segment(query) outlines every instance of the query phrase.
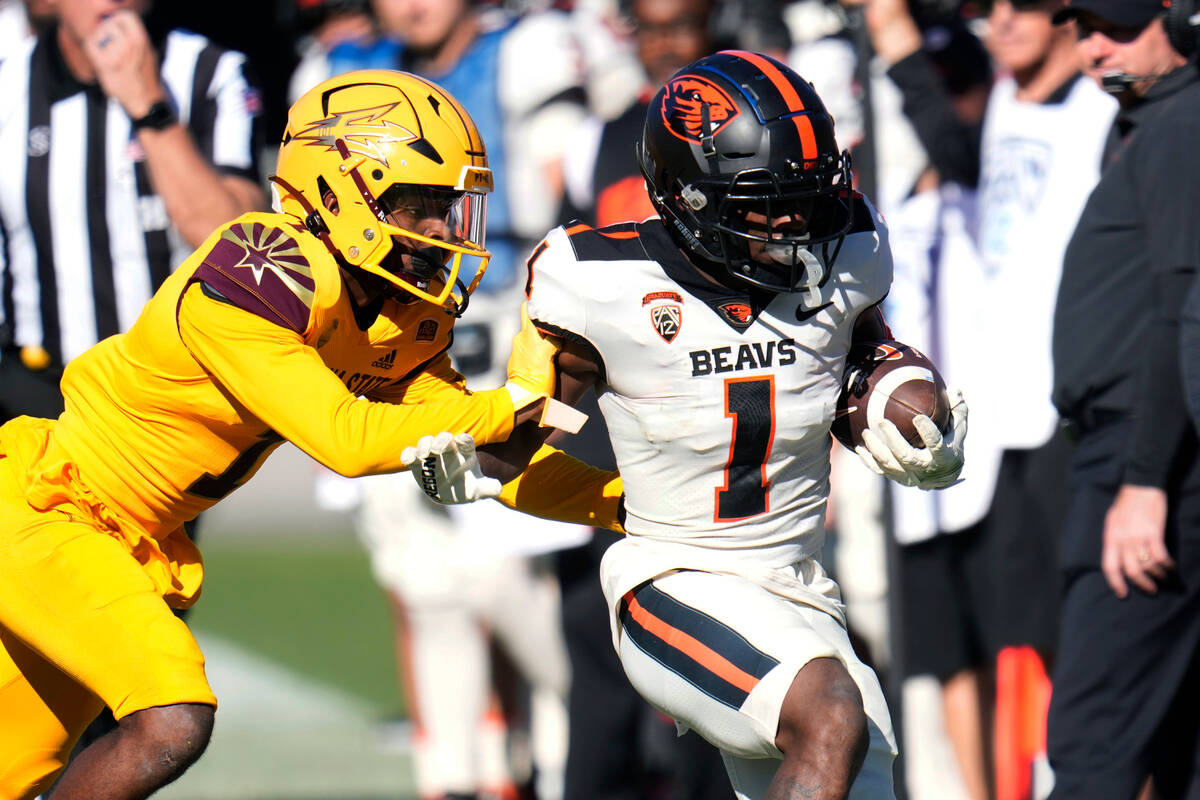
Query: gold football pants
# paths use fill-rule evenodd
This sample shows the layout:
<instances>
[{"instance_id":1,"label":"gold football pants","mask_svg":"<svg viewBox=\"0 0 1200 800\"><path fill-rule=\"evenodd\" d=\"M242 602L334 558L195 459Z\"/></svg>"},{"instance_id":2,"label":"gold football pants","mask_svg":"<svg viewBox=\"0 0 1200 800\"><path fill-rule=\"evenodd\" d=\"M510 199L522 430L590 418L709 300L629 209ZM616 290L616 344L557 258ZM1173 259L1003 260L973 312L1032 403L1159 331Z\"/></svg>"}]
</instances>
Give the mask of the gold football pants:
<instances>
[{"instance_id":1,"label":"gold football pants","mask_svg":"<svg viewBox=\"0 0 1200 800\"><path fill-rule=\"evenodd\" d=\"M13 451L14 437L4 435L28 418L21 418L0 429L0 800L34 797L51 783L82 731L106 704L118 719L145 708L183 703L217 704L205 677L203 655L185 624L176 617L124 541L75 505L63 504L39 512L25 501L26 477L20 465L27 462Z\"/></svg>"}]
</instances>

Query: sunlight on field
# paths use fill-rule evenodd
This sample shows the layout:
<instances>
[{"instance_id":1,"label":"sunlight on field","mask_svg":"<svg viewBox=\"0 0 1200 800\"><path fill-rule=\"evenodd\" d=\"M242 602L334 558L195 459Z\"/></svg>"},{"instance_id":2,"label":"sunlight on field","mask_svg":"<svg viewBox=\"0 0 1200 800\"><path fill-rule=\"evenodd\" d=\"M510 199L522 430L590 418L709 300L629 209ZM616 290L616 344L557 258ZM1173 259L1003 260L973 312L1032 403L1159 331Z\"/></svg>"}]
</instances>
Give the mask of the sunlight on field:
<instances>
[{"instance_id":1,"label":"sunlight on field","mask_svg":"<svg viewBox=\"0 0 1200 800\"><path fill-rule=\"evenodd\" d=\"M385 738L376 713L368 704L339 690L309 680L218 638L201 634L200 642L207 655L209 678L220 700L213 740L205 756L175 784L155 795L170 800L277 800L307 798L314 800L365 800L414 798L408 742Z\"/></svg>"}]
</instances>

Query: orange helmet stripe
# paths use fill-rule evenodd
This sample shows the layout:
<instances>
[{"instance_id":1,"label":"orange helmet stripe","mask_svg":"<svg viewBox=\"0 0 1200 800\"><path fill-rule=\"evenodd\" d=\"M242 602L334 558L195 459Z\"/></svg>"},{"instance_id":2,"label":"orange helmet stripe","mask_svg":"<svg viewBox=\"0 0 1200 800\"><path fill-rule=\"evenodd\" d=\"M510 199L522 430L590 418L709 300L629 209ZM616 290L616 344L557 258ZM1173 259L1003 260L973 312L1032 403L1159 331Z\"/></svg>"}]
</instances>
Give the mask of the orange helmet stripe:
<instances>
[{"instance_id":1,"label":"orange helmet stripe","mask_svg":"<svg viewBox=\"0 0 1200 800\"><path fill-rule=\"evenodd\" d=\"M758 54L740 50L724 51L753 63L773 84L790 110L794 112L805 111L804 105L794 87L774 63ZM793 119L800 137L803 157L806 161L816 159L819 153L816 139L812 124L807 115L798 113Z\"/></svg>"}]
</instances>

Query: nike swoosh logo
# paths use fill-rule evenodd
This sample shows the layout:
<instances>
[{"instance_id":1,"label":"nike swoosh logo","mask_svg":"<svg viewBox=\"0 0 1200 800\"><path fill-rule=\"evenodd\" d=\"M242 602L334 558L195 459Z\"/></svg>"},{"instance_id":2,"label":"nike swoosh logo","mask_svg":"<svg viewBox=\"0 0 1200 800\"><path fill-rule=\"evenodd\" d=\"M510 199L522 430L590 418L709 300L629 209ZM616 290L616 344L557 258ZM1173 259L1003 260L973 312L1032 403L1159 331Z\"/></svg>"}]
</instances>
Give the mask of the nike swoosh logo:
<instances>
[{"instance_id":1,"label":"nike swoosh logo","mask_svg":"<svg viewBox=\"0 0 1200 800\"><path fill-rule=\"evenodd\" d=\"M823 310L833 305L832 300L814 309L806 309L802 306L798 307L796 311L796 319L801 322L806 321L822 311Z\"/></svg>"}]
</instances>

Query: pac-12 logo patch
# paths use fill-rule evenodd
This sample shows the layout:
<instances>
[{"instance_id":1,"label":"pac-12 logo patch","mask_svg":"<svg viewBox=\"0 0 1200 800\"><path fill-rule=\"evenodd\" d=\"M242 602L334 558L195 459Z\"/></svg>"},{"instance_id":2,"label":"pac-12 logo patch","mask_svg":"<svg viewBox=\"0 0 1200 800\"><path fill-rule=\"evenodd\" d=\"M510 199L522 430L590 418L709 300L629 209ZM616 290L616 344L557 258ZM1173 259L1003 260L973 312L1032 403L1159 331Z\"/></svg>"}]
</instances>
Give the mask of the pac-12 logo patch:
<instances>
[{"instance_id":1,"label":"pac-12 logo patch","mask_svg":"<svg viewBox=\"0 0 1200 800\"><path fill-rule=\"evenodd\" d=\"M652 305L650 309L651 321L656 331L669 344L678 334L681 324L683 297L676 291L656 291L645 294L642 300L643 307L659 301L670 301L670 302Z\"/></svg>"},{"instance_id":2,"label":"pac-12 logo patch","mask_svg":"<svg viewBox=\"0 0 1200 800\"><path fill-rule=\"evenodd\" d=\"M682 308L678 305L672 304L652 305L650 311L652 323L656 331L669 344L678 334L681 326Z\"/></svg>"},{"instance_id":3,"label":"pac-12 logo patch","mask_svg":"<svg viewBox=\"0 0 1200 800\"><path fill-rule=\"evenodd\" d=\"M699 144L703 136L714 136L739 115L740 111L725 90L708 78L693 74L677 76L667 84L661 107L662 118L668 130L677 137L686 141ZM702 130L703 108L708 105L709 131Z\"/></svg>"}]
</instances>

